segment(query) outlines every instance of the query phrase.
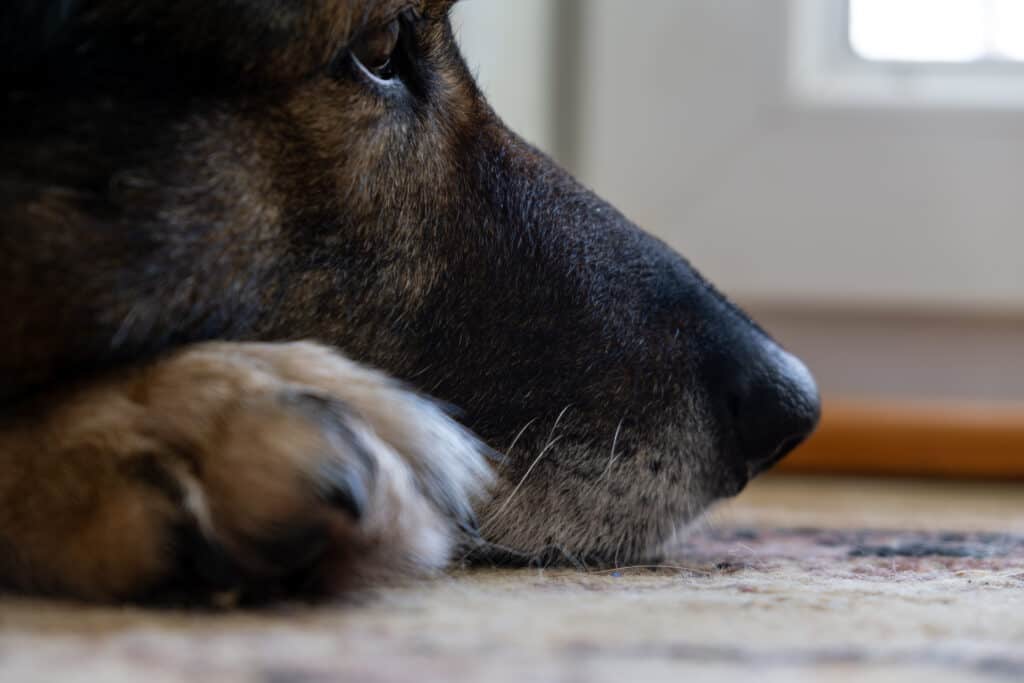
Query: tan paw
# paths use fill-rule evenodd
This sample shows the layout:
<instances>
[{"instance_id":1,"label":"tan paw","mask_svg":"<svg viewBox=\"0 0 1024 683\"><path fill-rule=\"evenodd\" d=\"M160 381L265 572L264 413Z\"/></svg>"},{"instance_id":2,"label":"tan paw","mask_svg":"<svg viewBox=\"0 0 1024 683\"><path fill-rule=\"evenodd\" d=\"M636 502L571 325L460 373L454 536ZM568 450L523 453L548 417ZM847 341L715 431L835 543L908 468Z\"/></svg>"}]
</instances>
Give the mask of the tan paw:
<instances>
[{"instance_id":1,"label":"tan paw","mask_svg":"<svg viewBox=\"0 0 1024 683\"><path fill-rule=\"evenodd\" d=\"M390 379L312 343L287 344L209 344L193 347L119 379L75 392L18 441L24 451L27 436L43 437L65 462L84 456L101 465L102 477L80 461L63 475L65 486L87 491L91 504L75 506L75 513L55 509L50 539L34 534L25 559L38 570L31 582L51 590L104 598L184 591L191 594L237 592L245 599L338 591L441 569L489 476L477 442L431 402L404 389ZM39 497L35 508L60 507L59 496ZM0 533L12 522L0 513ZM79 515L79 524L66 522L69 516Z\"/></svg>"}]
</instances>

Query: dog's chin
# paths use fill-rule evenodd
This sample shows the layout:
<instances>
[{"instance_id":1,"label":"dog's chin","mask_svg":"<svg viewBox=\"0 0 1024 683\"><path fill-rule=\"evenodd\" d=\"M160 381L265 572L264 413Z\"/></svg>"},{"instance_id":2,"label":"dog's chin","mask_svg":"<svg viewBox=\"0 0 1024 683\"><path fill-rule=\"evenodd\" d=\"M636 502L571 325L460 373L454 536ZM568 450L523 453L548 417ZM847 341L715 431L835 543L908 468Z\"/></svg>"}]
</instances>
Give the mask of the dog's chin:
<instances>
[{"instance_id":1,"label":"dog's chin","mask_svg":"<svg viewBox=\"0 0 1024 683\"><path fill-rule=\"evenodd\" d=\"M529 476L500 476L489 501L478 511L481 535L471 544L467 556L473 560L506 565L620 566L651 561L683 537L689 525L700 518L717 501L735 496L745 488L750 478L747 469L729 466L708 443L690 442L691 449L665 448L641 448L627 459L609 462L609 452L585 453L582 447L553 454L546 469L539 465ZM595 472L586 465L596 460L600 463ZM656 462L662 463L658 469L650 466Z\"/></svg>"}]
</instances>

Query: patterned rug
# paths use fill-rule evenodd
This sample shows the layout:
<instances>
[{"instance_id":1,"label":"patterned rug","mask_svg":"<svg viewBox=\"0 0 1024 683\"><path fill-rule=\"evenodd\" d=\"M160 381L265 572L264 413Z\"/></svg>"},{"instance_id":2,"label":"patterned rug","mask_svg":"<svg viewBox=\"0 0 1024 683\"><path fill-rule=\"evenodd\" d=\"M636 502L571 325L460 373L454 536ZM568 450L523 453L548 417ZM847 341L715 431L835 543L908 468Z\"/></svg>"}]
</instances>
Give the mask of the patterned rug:
<instances>
[{"instance_id":1,"label":"patterned rug","mask_svg":"<svg viewBox=\"0 0 1024 683\"><path fill-rule=\"evenodd\" d=\"M626 681L731 680L755 675L759 681L823 680L828 681L1024 681L1024 536L1012 534L815 529L766 529L722 525L680 542L671 559L658 566L574 571L537 568L513 571L469 570L433 582L389 590L351 602L322 607L288 606L248 613L156 612L131 608L93 608L10 598L0 603L0 681L194 681L292 683L331 681Z\"/></svg>"},{"instance_id":2,"label":"patterned rug","mask_svg":"<svg viewBox=\"0 0 1024 683\"><path fill-rule=\"evenodd\" d=\"M766 530L740 527L706 530L674 548L673 554L698 562L718 562L718 568L765 570L784 562L797 562L807 571L825 571L835 577L839 568L863 576L871 574L893 578L905 573L913 578L921 574L959 572L978 570L998 571L1003 569L1024 567L1024 535L992 533L799 528Z\"/></svg>"}]
</instances>

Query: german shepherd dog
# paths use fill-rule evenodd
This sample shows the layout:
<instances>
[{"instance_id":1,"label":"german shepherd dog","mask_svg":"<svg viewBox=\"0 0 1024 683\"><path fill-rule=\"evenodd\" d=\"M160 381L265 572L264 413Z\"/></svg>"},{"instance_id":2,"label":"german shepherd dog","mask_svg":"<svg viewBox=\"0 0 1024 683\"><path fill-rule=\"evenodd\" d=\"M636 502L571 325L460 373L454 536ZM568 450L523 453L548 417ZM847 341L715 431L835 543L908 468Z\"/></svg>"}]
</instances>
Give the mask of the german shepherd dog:
<instances>
[{"instance_id":1,"label":"german shepherd dog","mask_svg":"<svg viewBox=\"0 0 1024 683\"><path fill-rule=\"evenodd\" d=\"M253 599L332 593L432 571L465 556L500 562L626 563L647 558L716 499L733 495L809 435L819 418L817 389L809 372L665 245L650 237L506 128L485 102L457 50L448 17L452 0L7 0L0 12L3 97L0 166L0 545L0 581L13 590L105 601L230 594Z\"/></svg>"}]
</instances>

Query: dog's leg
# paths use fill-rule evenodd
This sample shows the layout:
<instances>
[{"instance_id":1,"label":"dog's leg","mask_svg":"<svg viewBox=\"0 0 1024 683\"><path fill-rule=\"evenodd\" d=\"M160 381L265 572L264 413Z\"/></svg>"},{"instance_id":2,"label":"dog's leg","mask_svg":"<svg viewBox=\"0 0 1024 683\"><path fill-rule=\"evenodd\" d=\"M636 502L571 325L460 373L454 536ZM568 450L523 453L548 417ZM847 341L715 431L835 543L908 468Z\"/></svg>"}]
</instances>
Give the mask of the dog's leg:
<instances>
[{"instance_id":1,"label":"dog's leg","mask_svg":"<svg viewBox=\"0 0 1024 683\"><path fill-rule=\"evenodd\" d=\"M176 587L210 594L233 590L252 597L307 591L337 591L393 577L432 571L444 565L457 534L471 516L470 499L481 492L488 475L475 440L427 400L404 390L386 377L314 344L212 344L191 347L152 365L40 399L0 423L0 579L17 588L103 600L133 598Z\"/></svg>"}]
</instances>

